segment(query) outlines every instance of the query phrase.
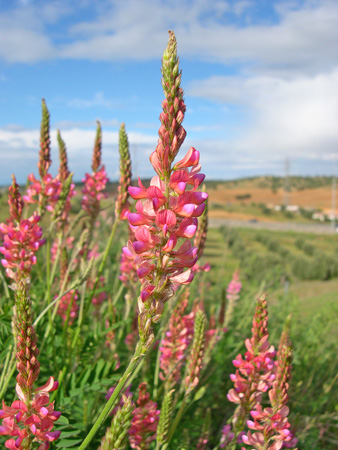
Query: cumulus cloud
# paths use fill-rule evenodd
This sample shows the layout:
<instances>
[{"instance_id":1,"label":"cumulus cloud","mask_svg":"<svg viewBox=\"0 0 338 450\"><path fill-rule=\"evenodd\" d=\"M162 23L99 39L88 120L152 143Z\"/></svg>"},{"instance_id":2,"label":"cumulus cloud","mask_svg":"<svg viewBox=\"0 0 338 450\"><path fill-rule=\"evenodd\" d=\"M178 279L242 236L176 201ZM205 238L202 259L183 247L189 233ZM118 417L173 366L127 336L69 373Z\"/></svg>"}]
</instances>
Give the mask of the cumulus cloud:
<instances>
[{"instance_id":1,"label":"cumulus cloud","mask_svg":"<svg viewBox=\"0 0 338 450\"><path fill-rule=\"evenodd\" d=\"M288 156L317 158L322 154L335 152L338 138L338 68L328 74L323 74L312 77L298 77L290 80L269 76L259 76L247 78L237 77L212 77L206 80L193 82L188 90L189 95L201 97L228 105L229 104L242 105L246 115L246 119L233 144L239 151L254 154L256 158L268 157L272 159Z\"/></svg>"},{"instance_id":2,"label":"cumulus cloud","mask_svg":"<svg viewBox=\"0 0 338 450\"><path fill-rule=\"evenodd\" d=\"M19 127L12 126L0 128L0 183L9 184L11 173L15 173L19 182L24 183L29 173L37 172L36 165L38 160L39 142L39 129L26 129ZM66 144L70 169L75 171L74 179L78 181L82 179L84 173L90 171L93 144L95 139L95 126L90 129L73 127L62 131L62 137ZM157 136L138 132L130 131L128 135L131 151L137 164L137 171L144 176L152 175L148 157L155 147L157 142ZM106 129L103 135L103 159L110 179L117 179L119 171L118 140L118 131L113 131ZM52 159L54 163L52 167L52 173L56 173L58 165L56 129L51 129ZM26 164L19 164L24 160Z\"/></svg>"},{"instance_id":3,"label":"cumulus cloud","mask_svg":"<svg viewBox=\"0 0 338 450\"><path fill-rule=\"evenodd\" d=\"M103 92L97 92L92 99L84 99L78 98L67 100L67 106L74 108L91 108L97 106L107 108L111 108L113 104L111 100L106 99Z\"/></svg>"},{"instance_id":4,"label":"cumulus cloud","mask_svg":"<svg viewBox=\"0 0 338 450\"><path fill-rule=\"evenodd\" d=\"M1 35L0 46L0 56L7 61L32 62L49 58L81 59L98 61L141 60L156 58L161 54L167 38L167 29L174 28L180 43L180 55L198 60L225 63L237 62L251 68L285 74L304 72L313 73L332 68L333 61L337 60L335 43L338 39L338 4L335 0L305 1L302 7L296 7L290 2L275 5L276 21L265 21L251 18L250 12L258 8L260 3L246 1L234 2L200 0L196 2L190 0L165 2L161 0L146 0L104 1L90 11L91 21L81 21L81 11L86 12L89 7L86 2L77 2L77 9L68 1L57 0L15 9L0 16ZM62 39L49 31L51 21L62 27ZM247 20L240 24L234 24L230 18L246 15ZM67 22L62 20L65 15L69 18Z\"/></svg>"}]
</instances>

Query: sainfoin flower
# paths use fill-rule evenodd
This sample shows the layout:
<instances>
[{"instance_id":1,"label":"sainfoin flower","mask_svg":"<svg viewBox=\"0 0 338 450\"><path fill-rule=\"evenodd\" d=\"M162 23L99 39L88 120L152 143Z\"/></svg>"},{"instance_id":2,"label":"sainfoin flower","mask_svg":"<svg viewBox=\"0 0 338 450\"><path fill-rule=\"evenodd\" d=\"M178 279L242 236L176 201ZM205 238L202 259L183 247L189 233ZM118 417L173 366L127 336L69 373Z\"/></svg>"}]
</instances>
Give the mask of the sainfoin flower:
<instances>
[{"instance_id":1,"label":"sainfoin flower","mask_svg":"<svg viewBox=\"0 0 338 450\"><path fill-rule=\"evenodd\" d=\"M258 298L252 328L252 338L245 341L247 351L244 358L239 354L233 362L237 372L229 377L234 382L235 388L230 390L227 396L230 401L239 405L233 421L233 429L236 434L243 430L247 416L261 400L262 394L270 388L275 377L274 370L274 360L275 352L274 347L269 345L268 338L269 336L267 326L268 320L268 316L266 304L266 296Z\"/></svg>"},{"instance_id":2,"label":"sainfoin flower","mask_svg":"<svg viewBox=\"0 0 338 450\"><path fill-rule=\"evenodd\" d=\"M132 173L131 172L131 163L129 150L129 146L127 134L125 128L125 124L123 123L120 128L119 135L119 142L120 164L120 177L117 197L115 205L115 212L116 218L119 218L123 220L127 219L127 216L129 212L130 205L128 199L129 196L128 189L130 185Z\"/></svg>"},{"instance_id":3,"label":"sainfoin flower","mask_svg":"<svg viewBox=\"0 0 338 450\"><path fill-rule=\"evenodd\" d=\"M152 442L156 439L156 432L159 420L160 410L157 409L157 404L150 399L150 395L147 391L147 384L143 382L139 386L139 396L137 402L138 407L134 409L131 427L129 430L129 441L132 448L139 450L147 450Z\"/></svg>"},{"instance_id":4,"label":"sainfoin flower","mask_svg":"<svg viewBox=\"0 0 338 450\"><path fill-rule=\"evenodd\" d=\"M184 315L188 302L189 292L183 294L178 304L171 315L168 328L164 338L160 344L160 350L161 354L160 359L160 379L165 380L169 387L169 388L180 380L182 367L187 356L186 352L194 336L194 320L195 314L194 312Z\"/></svg>"},{"instance_id":5,"label":"sainfoin flower","mask_svg":"<svg viewBox=\"0 0 338 450\"><path fill-rule=\"evenodd\" d=\"M49 403L49 392L57 390L58 384L52 376L44 386L34 389L34 385L40 372L40 366L38 358L37 338L33 324L33 317L29 292L30 281L29 276L32 267L36 262L36 252L42 244L42 230L38 225L40 218L35 212L29 219L21 219L23 204L19 190L13 176L13 184L9 191L9 200L11 216L7 224L1 224L0 229L4 236L4 243L0 250L5 255L2 263L6 268L6 275L16 281L13 285L15 300L15 305L13 323L16 339L17 380L16 389L19 400L14 401L10 407L6 406L4 402L0 411L0 419L4 419L0 428L0 434L12 437L5 442L6 448L21 450L30 449L33 441L39 444L38 450L44 450L49 448L49 442L54 440L60 435L59 431L52 431L55 422L62 413L54 411L54 403Z\"/></svg>"},{"instance_id":6,"label":"sainfoin flower","mask_svg":"<svg viewBox=\"0 0 338 450\"><path fill-rule=\"evenodd\" d=\"M276 376L273 382L272 387L269 391L269 397L271 406L263 409L261 405L257 404L254 410L250 412L253 420L248 420L247 424L250 429L258 431L254 433L249 432L243 436L243 442L254 447L255 449L260 450L266 449L273 450L278 450L282 448L284 443L286 444L292 440L296 446L297 440L293 436L290 430L290 425L287 418L290 409L286 405L288 398L288 391L291 367L292 353L291 346L286 331L284 331L281 338L277 356L276 369Z\"/></svg>"},{"instance_id":7,"label":"sainfoin flower","mask_svg":"<svg viewBox=\"0 0 338 450\"><path fill-rule=\"evenodd\" d=\"M63 295L58 304L57 314L62 318L63 322L66 322L68 316L68 324L72 324L76 318L78 314L79 307L77 301L79 298L79 294L77 290L70 290L67 294Z\"/></svg>"},{"instance_id":8,"label":"sainfoin flower","mask_svg":"<svg viewBox=\"0 0 338 450\"><path fill-rule=\"evenodd\" d=\"M22 279L28 277L31 271L32 266L36 264L36 252L42 246L45 241L42 237L42 229L39 225L40 217L35 211L32 216L27 219L21 219L22 209L23 204L18 188L14 198L11 193L16 185L15 178L13 178L13 184L9 196L10 209L13 213L7 224L3 223L0 224L0 230L3 236L3 244L0 248L0 251L4 256L1 262L6 269L7 276L17 282Z\"/></svg>"},{"instance_id":9,"label":"sainfoin flower","mask_svg":"<svg viewBox=\"0 0 338 450\"><path fill-rule=\"evenodd\" d=\"M239 272L237 269L233 274L232 279L228 285L226 291L227 304L225 314L223 317L223 326L226 327L228 326L232 318L236 302L239 298L239 294L242 288L242 284L239 278Z\"/></svg>"},{"instance_id":10,"label":"sainfoin flower","mask_svg":"<svg viewBox=\"0 0 338 450\"><path fill-rule=\"evenodd\" d=\"M54 411L54 402L49 404L49 393L58 388L58 382L54 381L54 377L50 377L46 384L34 390L33 397L29 401L18 384L16 390L20 400L14 401L10 408L3 403L0 413L0 417L3 421L0 427L0 435L11 436L5 443L6 448L19 450L23 450L27 448L27 443L33 439L40 444L37 450L48 450L49 444L60 436L61 431L52 431L55 422L60 416L62 412Z\"/></svg>"},{"instance_id":11,"label":"sainfoin flower","mask_svg":"<svg viewBox=\"0 0 338 450\"><path fill-rule=\"evenodd\" d=\"M159 130L159 138L157 147L150 157L150 161L157 175L151 179L150 187L145 187L139 178L138 187L129 187L129 193L136 201L136 213L128 213L129 224L135 231L135 241L129 243L123 250L127 258L134 260L138 276L142 283L141 294L139 298L139 329L142 342L148 347L153 340L152 323L159 320L163 312L164 304L173 294L179 284L189 284L193 278L192 268L197 262L197 248L193 247L190 241L197 229L197 219L204 211L207 194L203 192L198 192L197 189L204 179L204 175L200 174L199 152L191 146L183 160L173 163L185 138L186 133L182 125L186 108L183 99L183 92L180 86L181 77L174 33L170 32L169 42L162 59L162 84L165 95L162 105L163 111L160 116L161 126Z\"/></svg>"},{"instance_id":12,"label":"sainfoin flower","mask_svg":"<svg viewBox=\"0 0 338 450\"><path fill-rule=\"evenodd\" d=\"M35 204L39 203L39 198L42 197L45 199L46 205L46 209L51 212L53 212L60 195L62 187L62 183L58 177L54 178L51 174L47 173L41 180L35 178L34 174L29 174L28 179L31 183L27 189L26 193L23 197L24 201L29 204Z\"/></svg>"},{"instance_id":13,"label":"sainfoin flower","mask_svg":"<svg viewBox=\"0 0 338 450\"><path fill-rule=\"evenodd\" d=\"M100 201L106 197L105 190L108 180L104 165L101 162L101 126L99 122L97 122L97 127L95 143L93 151L92 168L92 174L86 173L83 180L84 186L82 190L83 195L82 200L82 207L88 214L93 224L100 210Z\"/></svg>"},{"instance_id":14,"label":"sainfoin flower","mask_svg":"<svg viewBox=\"0 0 338 450\"><path fill-rule=\"evenodd\" d=\"M232 280L230 282L227 288L227 292L226 296L229 301L234 299L237 300L240 292L242 288L242 284L239 279L239 272L235 271L233 274Z\"/></svg>"}]
</instances>

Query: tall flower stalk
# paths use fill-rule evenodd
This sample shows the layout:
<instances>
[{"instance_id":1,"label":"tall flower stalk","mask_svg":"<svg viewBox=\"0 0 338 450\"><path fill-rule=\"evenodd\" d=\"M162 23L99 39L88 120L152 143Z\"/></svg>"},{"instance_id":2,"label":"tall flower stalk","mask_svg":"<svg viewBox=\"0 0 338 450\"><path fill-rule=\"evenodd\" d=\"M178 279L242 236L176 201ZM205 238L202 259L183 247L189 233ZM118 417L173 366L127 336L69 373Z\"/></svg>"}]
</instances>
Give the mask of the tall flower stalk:
<instances>
[{"instance_id":1,"label":"tall flower stalk","mask_svg":"<svg viewBox=\"0 0 338 450\"><path fill-rule=\"evenodd\" d=\"M14 401L10 407L3 404L3 408L0 412L0 419L4 419L0 428L0 434L10 436L6 443L6 447L21 450L30 450L37 441L40 445L38 450L45 450L49 448L49 443L59 437L60 431L52 431L55 422L62 413L54 411L54 403L49 403L49 392L56 390L59 384L51 376L45 385L37 388L33 387L41 370L38 360L37 336L33 324L33 317L29 292L31 267L37 262L35 254L44 242L42 238L42 230L39 224L40 217L35 213L27 219L22 219L23 203L18 186L13 175L13 182L9 190L9 204L11 217L8 224L0 223L0 230L4 236L4 242L0 250L4 257L1 262L6 269L6 275L11 279L15 300L14 325L14 334L16 343L17 377L16 392L19 400Z\"/></svg>"},{"instance_id":2,"label":"tall flower stalk","mask_svg":"<svg viewBox=\"0 0 338 450\"><path fill-rule=\"evenodd\" d=\"M283 447L283 443L290 442L293 436L290 430L290 425L287 418L290 409L286 405L288 401L288 395L289 381L291 374L292 348L286 331L284 331L281 338L277 355L276 368L276 375L269 393L269 397L271 406L263 409L260 403L250 413L253 419L247 421L248 428L257 431L253 433L250 431L241 437L244 443L258 450L278 450Z\"/></svg>"},{"instance_id":3,"label":"tall flower stalk","mask_svg":"<svg viewBox=\"0 0 338 450\"><path fill-rule=\"evenodd\" d=\"M181 80L176 40L173 32L169 32L169 42L162 59L162 85L165 97L162 103L163 111L160 116L161 126L159 130L159 138L156 150L150 155L150 160L157 175L152 178L149 189L145 187L139 178L138 187L129 187L129 194L136 200L136 213L129 213L128 218L130 225L135 231L135 242L130 241L123 251L128 258L134 261L141 284L141 294L138 300L139 316L139 331L141 341L148 349L154 340L152 324L159 321L163 313L164 305L174 293L180 284L189 284L195 275L191 269L197 262L197 249L191 245L190 239L194 236L198 224L197 219L204 211L207 193L195 191L204 179L204 175L200 174L199 152L191 147L183 159L174 164L174 160L187 134L182 125L186 108L183 99L183 92L180 86Z\"/></svg>"},{"instance_id":4,"label":"tall flower stalk","mask_svg":"<svg viewBox=\"0 0 338 450\"><path fill-rule=\"evenodd\" d=\"M61 182L58 177L54 177L48 172L52 162L51 158L50 139L50 115L45 100L42 98L42 116L40 132L40 146L38 166L40 180L36 179L33 173L27 177L31 184L29 185L24 199L26 203L38 203L38 213L42 217L46 210L53 212L61 191Z\"/></svg>"},{"instance_id":5,"label":"tall flower stalk","mask_svg":"<svg viewBox=\"0 0 338 450\"><path fill-rule=\"evenodd\" d=\"M197 219L204 211L207 193L195 191L203 181L205 176L200 173L199 152L191 147L183 159L174 164L174 160L184 140L186 133L182 125L186 108L183 99L183 92L180 86L181 76L177 54L176 38L173 32L169 32L169 41L162 60L162 82L165 98L162 103L163 111L160 116L161 125L158 144L150 159L157 175L151 180L150 188L145 188L140 179L138 187L128 187L129 194L137 200L136 207L137 213L128 213L129 225L135 229L135 242L129 241L124 250L126 257L134 261L138 276L142 284L141 293L138 299L138 324L140 339L130 363L100 415L78 450L82 450L86 448L118 399L125 384L153 343L154 335L152 324L160 321L165 305L180 284L189 284L193 278L192 268L197 260L197 249L192 246L190 240L197 230ZM187 190L188 185L191 189Z\"/></svg>"},{"instance_id":6,"label":"tall flower stalk","mask_svg":"<svg viewBox=\"0 0 338 450\"><path fill-rule=\"evenodd\" d=\"M97 127L92 160L92 174L86 173L83 180L84 186L82 190L83 195L82 200L82 206L84 211L88 214L90 223L90 238L92 233L95 221L100 211L100 205L101 201L105 196L104 192L108 181L104 165L102 165L101 157L102 139L102 131L100 122L97 122Z\"/></svg>"},{"instance_id":7,"label":"tall flower stalk","mask_svg":"<svg viewBox=\"0 0 338 450\"><path fill-rule=\"evenodd\" d=\"M252 335L251 339L246 339L245 344L247 351L244 358L239 354L233 362L237 372L229 377L234 383L235 387L228 392L228 400L238 405L232 421L233 430L236 440L240 432L244 430L249 413L254 409L257 404L261 402L262 394L270 388L275 377L274 370L274 360L275 352L274 347L269 344L267 303L265 295L259 298L258 297L252 325Z\"/></svg>"}]
</instances>

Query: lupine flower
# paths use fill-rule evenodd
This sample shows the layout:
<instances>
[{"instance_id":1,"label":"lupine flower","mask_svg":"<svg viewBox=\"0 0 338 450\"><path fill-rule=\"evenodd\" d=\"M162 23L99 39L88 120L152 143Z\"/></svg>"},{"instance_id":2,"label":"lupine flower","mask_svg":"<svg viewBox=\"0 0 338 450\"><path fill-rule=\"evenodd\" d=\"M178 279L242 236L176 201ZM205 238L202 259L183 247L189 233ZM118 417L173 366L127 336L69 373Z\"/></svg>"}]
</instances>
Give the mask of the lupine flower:
<instances>
[{"instance_id":1,"label":"lupine flower","mask_svg":"<svg viewBox=\"0 0 338 450\"><path fill-rule=\"evenodd\" d=\"M286 405L288 398L288 393L292 356L292 349L286 332L284 331L282 335L277 355L276 370L276 376L269 392L269 396L271 407L263 409L261 405L257 404L255 410L251 411L250 413L254 420L248 420L247 424L249 428L259 432L255 433L248 432L243 438L243 442L259 450L267 449L274 450L278 450L282 448L284 443L291 441L293 437L290 429L290 425L287 418L290 409Z\"/></svg>"},{"instance_id":2,"label":"lupine flower","mask_svg":"<svg viewBox=\"0 0 338 450\"><path fill-rule=\"evenodd\" d=\"M123 450L127 444L128 430L130 426L131 422L132 413L134 405L130 397L123 396L123 406L119 407L114 415L111 425L107 430L105 435L102 439L101 444L98 450Z\"/></svg>"},{"instance_id":3,"label":"lupine flower","mask_svg":"<svg viewBox=\"0 0 338 450\"><path fill-rule=\"evenodd\" d=\"M180 380L182 366L187 357L186 353L187 349L193 338L194 332L194 323L195 313L193 312L185 316L184 313L188 304L189 292L188 290L186 293L182 295L182 298L174 310L170 318L168 330L160 345L160 350L161 354L160 359L160 379L163 380L170 386L176 383Z\"/></svg>"},{"instance_id":4,"label":"lupine flower","mask_svg":"<svg viewBox=\"0 0 338 450\"><path fill-rule=\"evenodd\" d=\"M276 353L273 346L270 346L268 339L269 336L267 327L268 321L268 315L266 307L266 297L263 296L258 299L252 326L252 338L245 341L247 351L244 358L239 354L233 363L236 368L236 373L230 376L236 387L230 390L227 396L229 401L233 402L239 405L234 417L233 424L233 429L236 434L243 430L247 416L261 400L262 394L270 388L275 377L274 370L274 363L273 359Z\"/></svg>"},{"instance_id":5,"label":"lupine flower","mask_svg":"<svg viewBox=\"0 0 338 450\"><path fill-rule=\"evenodd\" d=\"M116 198L115 212L116 218L126 219L129 212L130 206L128 199L128 189L130 185L132 173L131 172L131 163L129 151L129 145L124 123L120 126L119 137L119 142L120 164L120 178L119 182L117 200Z\"/></svg>"},{"instance_id":6,"label":"lupine flower","mask_svg":"<svg viewBox=\"0 0 338 450\"><path fill-rule=\"evenodd\" d=\"M157 409L157 403L156 403L150 399L150 395L147 391L147 384L142 382L139 386L139 396L137 402L138 407L133 412L133 418L131 423L131 427L129 431L129 441L132 448L139 450L147 450L152 442L156 439L156 433L159 420L160 410Z\"/></svg>"},{"instance_id":7,"label":"lupine flower","mask_svg":"<svg viewBox=\"0 0 338 450\"><path fill-rule=\"evenodd\" d=\"M139 178L138 187L129 187L130 196L137 200L136 207L137 212L128 214L129 223L135 230L135 241L129 243L123 250L127 258L134 260L138 276L142 284L139 300L139 330L142 343L148 348L154 340L152 324L160 320L165 304L180 284L189 284L193 278L192 268L196 263L198 250L192 246L189 239L193 237L197 228L197 219L204 211L207 193L195 191L204 179L204 175L200 174L199 152L191 147L184 158L174 165L174 160L185 138L186 133L182 125L186 108L183 99L183 92L180 86L181 76L174 33L170 32L169 42L162 59L162 84L166 98L162 103L163 111L160 116L161 126L159 130L159 140L156 149L149 158L157 175L151 181L149 189L144 186ZM192 190L187 190L187 186L192 186Z\"/></svg>"}]
</instances>

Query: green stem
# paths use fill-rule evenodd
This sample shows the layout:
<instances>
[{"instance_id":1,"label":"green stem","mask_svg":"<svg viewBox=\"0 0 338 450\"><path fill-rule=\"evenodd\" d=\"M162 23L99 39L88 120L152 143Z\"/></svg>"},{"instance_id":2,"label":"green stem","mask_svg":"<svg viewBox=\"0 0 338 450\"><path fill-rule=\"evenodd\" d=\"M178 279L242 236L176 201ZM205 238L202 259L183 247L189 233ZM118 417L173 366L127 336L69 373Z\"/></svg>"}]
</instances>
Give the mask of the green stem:
<instances>
[{"instance_id":1,"label":"green stem","mask_svg":"<svg viewBox=\"0 0 338 450\"><path fill-rule=\"evenodd\" d=\"M99 281L104 269L113 241L119 220L120 219L116 218L112 228L106 248L97 273L95 282L83 314L83 322L87 315L97 288ZM72 344L72 348L74 348L77 342L81 328L77 326L74 336Z\"/></svg>"},{"instance_id":2,"label":"green stem","mask_svg":"<svg viewBox=\"0 0 338 450\"><path fill-rule=\"evenodd\" d=\"M106 419L111 411L115 403L118 400L122 390L128 380L138 365L142 357L144 357L147 351L143 347L142 343L140 341L136 347L134 354L129 363L129 364L111 396L105 406L95 423L78 449L79 450L83 450L88 447L88 446L100 427Z\"/></svg>"},{"instance_id":3,"label":"green stem","mask_svg":"<svg viewBox=\"0 0 338 450\"><path fill-rule=\"evenodd\" d=\"M187 400L187 396L184 396L180 407L177 413L173 423L169 431L166 443L168 446L172 438L182 416L186 406Z\"/></svg>"},{"instance_id":4,"label":"green stem","mask_svg":"<svg viewBox=\"0 0 338 450\"><path fill-rule=\"evenodd\" d=\"M47 283L46 289L47 305L49 305L51 300L51 293L50 272L50 245L51 233L49 232L47 237L46 250L46 285ZM48 313L48 318L49 326L51 329L52 325L52 320L51 311L49 308Z\"/></svg>"},{"instance_id":5,"label":"green stem","mask_svg":"<svg viewBox=\"0 0 338 450\"><path fill-rule=\"evenodd\" d=\"M4 394L10 380L15 370L16 366L14 363L11 367L12 362L15 358L16 352L15 345L12 345L7 353L7 354L6 358L1 377L0 384L2 387L0 394L0 400Z\"/></svg>"},{"instance_id":6,"label":"green stem","mask_svg":"<svg viewBox=\"0 0 338 450\"><path fill-rule=\"evenodd\" d=\"M161 353L160 349L161 347L161 343L163 340L165 332L165 329L164 326L160 335L158 348L156 360L155 372L154 376L154 380L153 397L157 399L158 391L159 374L160 368L160 359Z\"/></svg>"}]
</instances>

